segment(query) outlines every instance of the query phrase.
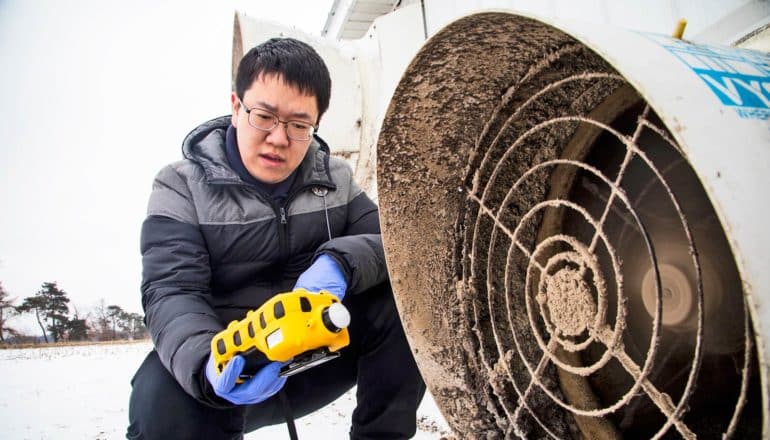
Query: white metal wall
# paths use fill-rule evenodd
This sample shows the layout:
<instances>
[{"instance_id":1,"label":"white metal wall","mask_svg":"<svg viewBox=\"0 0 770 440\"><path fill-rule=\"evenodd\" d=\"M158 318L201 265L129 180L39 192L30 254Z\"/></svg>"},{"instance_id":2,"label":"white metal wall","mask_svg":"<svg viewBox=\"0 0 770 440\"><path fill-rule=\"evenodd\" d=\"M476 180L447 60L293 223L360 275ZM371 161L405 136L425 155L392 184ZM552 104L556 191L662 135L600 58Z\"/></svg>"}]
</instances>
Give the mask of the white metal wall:
<instances>
[{"instance_id":1,"label":"white metal wall","mask_svg":"<svg viewBox=\"0 0 770 440\"><path fill-rule=\"evenodd\" d=\"M483 9L507 9L532 14L553 20L583 21L610 25L626 29L665 34L670 34L681 17L688 20L686 36L704 43L732 44L750 32L770 22L770 2L764 0L622 0L424 0L427 28L430 35L458 17Z\"/></svg>"},{"instance_id":2,"label":"white metal wall","mask_svg":"<svg viewBox=\"0 0 770 440\"><path fill-rule=\"evenodd\" d=\"M321 121L318 134L330 144L332 153L347 160L354 170L357 182L376 200L375 162L376 158L375 145L380 124L391 96L407 65L424 41L422 18L419 4L414 4L377 18L364 37L356 40L338 40L312 36L293 28L257 19L242 13L237 13L238 27L234 38L240 41L244 52L267 39L278 36L293 37L309 43L318 51L328 66L332 79L332 93L329 109Z\"/></svg>"}]
</instances>

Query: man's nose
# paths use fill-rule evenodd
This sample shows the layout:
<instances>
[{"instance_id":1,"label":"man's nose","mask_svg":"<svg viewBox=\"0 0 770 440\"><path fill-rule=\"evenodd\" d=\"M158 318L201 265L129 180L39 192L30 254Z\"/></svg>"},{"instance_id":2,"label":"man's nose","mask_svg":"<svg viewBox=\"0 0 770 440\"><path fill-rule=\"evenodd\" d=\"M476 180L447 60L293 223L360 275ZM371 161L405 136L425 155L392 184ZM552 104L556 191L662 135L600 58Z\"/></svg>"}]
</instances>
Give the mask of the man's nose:
<instances>
[{"instance_id":1,"label":"man's nose","mask_svg":"<svg viewBox=\"0 0 770 440\"><path fill-rule=\"evenodd\" d=\"M288 146L290 142L287 131L287 127L285 123L279 122L268 134L266 140L270 143L279 146Z\"/></svg>"}]
</instances>

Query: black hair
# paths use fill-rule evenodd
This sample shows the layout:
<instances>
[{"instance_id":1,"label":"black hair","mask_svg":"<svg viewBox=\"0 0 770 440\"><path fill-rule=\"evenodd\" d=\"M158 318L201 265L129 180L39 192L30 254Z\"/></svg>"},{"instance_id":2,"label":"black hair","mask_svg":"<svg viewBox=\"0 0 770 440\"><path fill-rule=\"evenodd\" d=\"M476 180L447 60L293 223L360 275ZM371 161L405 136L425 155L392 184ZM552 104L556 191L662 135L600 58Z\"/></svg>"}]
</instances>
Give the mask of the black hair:
<instances>
[{"instance_id":1,"label":"black hair","mask_svg":"<svg viewBox=\"0 0 770 440\"><path fill-rule=\"evenodd\" d=\"M331 91L331 81L328 68L318 53L308 44L292 38L272 38L249 50L239 62L235 82L235 90L238 97L242 100L245 92L259 76L267 74L279 74L288 85L298 88L301 93L315 96L319 113L318 118L328 109Z\"/></svg>"}]
</instances>

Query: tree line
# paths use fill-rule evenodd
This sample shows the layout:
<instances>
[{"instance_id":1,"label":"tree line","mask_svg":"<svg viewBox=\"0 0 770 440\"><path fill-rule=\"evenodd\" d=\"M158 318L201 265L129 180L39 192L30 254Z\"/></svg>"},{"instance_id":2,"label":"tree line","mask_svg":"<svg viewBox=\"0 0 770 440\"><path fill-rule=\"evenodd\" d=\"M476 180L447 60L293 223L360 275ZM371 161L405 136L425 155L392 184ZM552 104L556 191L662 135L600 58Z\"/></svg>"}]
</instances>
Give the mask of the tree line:
<instances>
[{"instance_id":1,"label":"tree line","mask_svg":"<svg viewBox=\"0 0 770 440\"><path fill-rule=\"evenodd\" d=\"M56 282L45 282L34 295L25 298L16 306L16 298L11 298L0 281L0 343L4 344L25 343L38 341L49 342L78 341L105 341L127 339L131 340L144 338L148 335L141 314L127 312L117 305L106 305L103 299L86 316L81 316L77 309L70 310L70 300L66 292L59 287ZM40 328L42 337L23 334L8 325L10 318L25 314L33 316Z\"/></svg>"}]
</instances>

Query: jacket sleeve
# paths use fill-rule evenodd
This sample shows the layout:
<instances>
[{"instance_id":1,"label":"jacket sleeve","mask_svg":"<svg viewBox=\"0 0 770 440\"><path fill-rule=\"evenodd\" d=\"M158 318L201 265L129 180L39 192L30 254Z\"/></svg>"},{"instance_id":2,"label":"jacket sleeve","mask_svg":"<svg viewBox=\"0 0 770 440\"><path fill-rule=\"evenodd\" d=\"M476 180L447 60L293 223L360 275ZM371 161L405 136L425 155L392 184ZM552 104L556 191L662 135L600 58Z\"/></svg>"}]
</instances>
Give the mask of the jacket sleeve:
<instances>
[{"instance_id":1,"label":"jacket sleeve","mask_svg":"<svg viewBox=\"0 0 770 440\"><path fill-rule=\"evenodd\" d=\"M219 399L212 398L206 390L203 369L210 353L210 339L223 328L209 301L211 272L208 252L198 224L192 197L186 183L172 167L166 167L159 173L154 182L148 208L148 216L143 224L140 239L143 268L141 290L146 323L162 363L172 374L186 392L202 402L215 406L221 406Z\"/></svg>"},{"instance_id":2,"label":"jacket sleeve","mask_svg":"<svg viewBox=\"0 0 770 440\"><path fill-rule=\"evenodd\" d=\"M356 294L369 289L387 280L388 276L380 230L377 205L351 180L350 184L353 197L348 203L347 220L345 235L333 238L319 247L315 255L326 253L337 261L346 275L349 294Z\"/></svg>"}]
</instances>

